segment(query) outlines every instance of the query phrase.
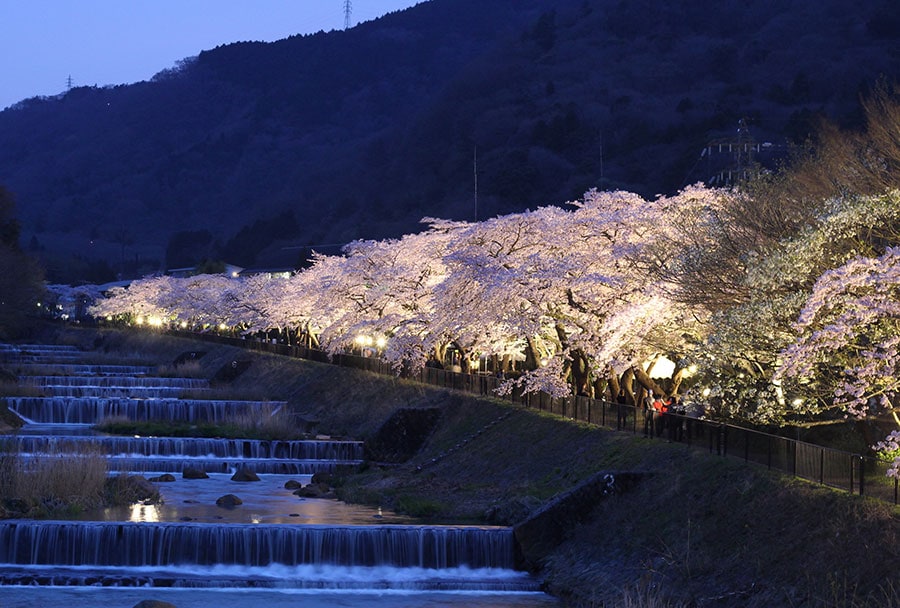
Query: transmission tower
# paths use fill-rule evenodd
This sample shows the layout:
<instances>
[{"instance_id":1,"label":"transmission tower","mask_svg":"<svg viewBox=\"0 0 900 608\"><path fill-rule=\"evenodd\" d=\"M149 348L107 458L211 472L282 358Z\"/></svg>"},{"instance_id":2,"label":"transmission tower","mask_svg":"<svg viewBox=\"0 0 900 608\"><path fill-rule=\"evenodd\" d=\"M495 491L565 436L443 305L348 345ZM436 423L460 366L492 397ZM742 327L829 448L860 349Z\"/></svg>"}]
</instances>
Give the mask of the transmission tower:
<instances>
[{"instance_id":1,"label":"transmission tower","mask_svg":"<svg viewBox=\"0 0 900 608\"><path fill-rule=\"evenodd\" d=\"M66 80L66 90L70 90L73 86L73 80L71 76L72 75L69 75Z\"/></svg>"},{"instance_id":2,"label":"transmission tower","mask_svg":"<svg viewBox=\"0 0 900 608\"><path fill-rule=\"evenodd\" d=\"M344 30L349 29L351 26L352 4L351 0L344 0L343 4L344 16Z\"/></svg>"}]
</instances>

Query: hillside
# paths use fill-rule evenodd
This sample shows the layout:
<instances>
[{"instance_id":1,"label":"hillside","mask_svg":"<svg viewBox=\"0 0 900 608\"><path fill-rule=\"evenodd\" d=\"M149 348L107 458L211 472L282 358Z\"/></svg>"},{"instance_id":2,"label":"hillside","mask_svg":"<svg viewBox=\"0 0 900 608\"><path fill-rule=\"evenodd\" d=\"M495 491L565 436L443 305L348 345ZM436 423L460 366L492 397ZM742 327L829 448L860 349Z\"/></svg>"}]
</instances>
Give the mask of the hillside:
<instances>
[{"instance_id":1,"label":"hillside","mask_svg":"<svg viewBox=\"0 0 900 608\"><path fill-rule=\"evenodd\" d=\"M507 404L337 367L248 352L239 349L139 333L79 332L56 335L55 330L48 338L129 356L137 352L165 364L186 350L208 350L199 362L207 377L236 358L252 360L249 369L234 381L234 389L253 390L262 397L287 399L302 418L315 421L315 431L372 439L393 413L402 408L440 408L440 421L421 449L405 463L369 467L341 482L342 498L428 516L436 521L515 523L553 497L604 471L640 473L642 479L631 489L583 507L582 521L558 522L569 531L560 545L544 554L536 564L548 590L575 606L737 606L882 607L900 602L900 553L900 512L897 508L785 477L765 469L672 444L591 427ZM451 449L480 430L462 449Z\"/></svg>"},{"instance_id":2,"label":"hillside","mask_svg":"<svg viewBox=\"0 0 900 608\"><path fill-rule=\"evenodd\" d=\"M27 99L0 113L0 182L16 194L26 245L43 255L53 281L106 280L116 272L131 276L214 257L245 266L298 265L309 255L311 244L329 254L353 238L385 238L416 230L422 216L474 219L572 200L591 187L626 189L650 196L708 178L733 159L700 154L709 141L734 141L740 120L749 126L743 140L773 143L757 159L774 166L790 142L806 139L819 115L851 127L859 123L858 98L880 77L894 82L899 73L900 6L890 0L765 2L566 0L433 0L345 31L296 36L273 43L238 42L202 52L146 82L112 87L77 87L57 97Z\"/></svg>"}]
</instances>

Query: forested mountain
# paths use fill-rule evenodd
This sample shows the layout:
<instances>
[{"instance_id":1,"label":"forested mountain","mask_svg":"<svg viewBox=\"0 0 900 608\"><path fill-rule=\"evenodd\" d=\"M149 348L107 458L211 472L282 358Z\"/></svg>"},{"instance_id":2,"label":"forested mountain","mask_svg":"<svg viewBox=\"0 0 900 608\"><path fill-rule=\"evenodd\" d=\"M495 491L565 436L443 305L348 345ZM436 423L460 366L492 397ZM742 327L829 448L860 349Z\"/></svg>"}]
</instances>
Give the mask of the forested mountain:
<instances>
[{"instance_id":1,"label":"forested mountain","mask_svg":"<svg viewBox=\"0 0 900 608\"><path fill-rule=\"evenodd\" d=\"M579 198L587 188L626 189L646 195L672 192L714 173L711 155L700 156L708 142L752 138L774 151L806 138L820 115L847 127L860 123L858 100L880 77L894 83L900 74L900 5L894 0L798 0L788 3L777 0L432 0L347 30L292 37L273 43L239 42L204 51L146 82L112 87L78 87L56 97L27 99L0 113L0 182L15 194L26 246L42 254L51 280L103 282L119 272L131 276L215 258L246 266L298 265L309 255L310 244L329 254L351 239L391 237L416 230L423 215L468 220Z\"/></svg>"}]
</instances>

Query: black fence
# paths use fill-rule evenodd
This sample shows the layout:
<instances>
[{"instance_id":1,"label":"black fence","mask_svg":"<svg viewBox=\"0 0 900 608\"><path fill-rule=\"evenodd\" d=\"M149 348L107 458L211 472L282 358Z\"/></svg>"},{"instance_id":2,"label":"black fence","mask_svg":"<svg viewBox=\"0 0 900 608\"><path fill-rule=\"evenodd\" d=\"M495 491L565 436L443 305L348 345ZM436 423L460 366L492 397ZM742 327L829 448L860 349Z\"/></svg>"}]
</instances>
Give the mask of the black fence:
<instances>
[{"instance_id":1,"label":"black fence","mask_svg":"<svg viewBox=\"0 0 900 608\"><path fill-rule=\"evenodd\" d=\"M882 460L787 438L738 426L676 414L658 414L654 410L579 396L557 398L545 393L524 394L518 389L503 398L518 404L567 418L617 430L689 445L721 456L735 458L781 471L820 484L900 505L900 479L886 477L889 463ZM348 367L386 375L396 375L399 371L382 359L351 354L331 355L318 349L209 334L176 331L172 334L237 346L248 349ZM403 377L426 384L486 396L498 397L496 390L505 380L489 374L465 374L437 368L426 367L414 372L399 370Z\"/></svg>"}]
</instances>

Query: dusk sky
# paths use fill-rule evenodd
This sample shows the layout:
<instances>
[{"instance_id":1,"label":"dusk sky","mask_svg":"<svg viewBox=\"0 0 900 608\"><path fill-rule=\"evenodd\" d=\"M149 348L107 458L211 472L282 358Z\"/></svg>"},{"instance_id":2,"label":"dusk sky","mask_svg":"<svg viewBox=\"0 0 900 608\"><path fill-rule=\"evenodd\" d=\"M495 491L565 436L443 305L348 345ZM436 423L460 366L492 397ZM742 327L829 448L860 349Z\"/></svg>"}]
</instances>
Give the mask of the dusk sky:
<instances>
[{"instance_id":1,"label":"dusk sky","mask_svg":"<svg viewBox=\"0 0 900 608\"><path fill-rule=\"evenodd\" d=\"M0 46L0 110L28 97L55 95L65 91L70 76L73 86L115 85L147 80L160 71L174 66L177 61L221 44L240 41L273 41L293 35L344 28L344 0L156 0L0 0L0 17L4 26ZM352 0L352 21L353 25L417 4L420 0Z\"/></svg>"}]
</instances>

